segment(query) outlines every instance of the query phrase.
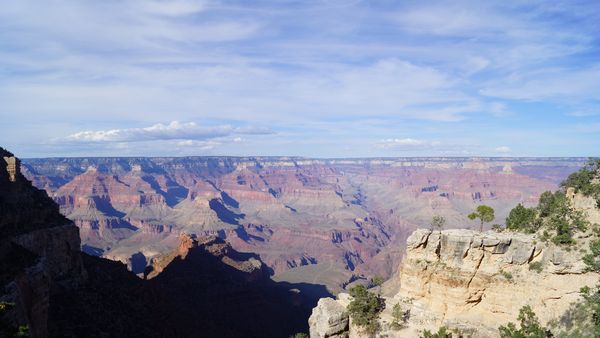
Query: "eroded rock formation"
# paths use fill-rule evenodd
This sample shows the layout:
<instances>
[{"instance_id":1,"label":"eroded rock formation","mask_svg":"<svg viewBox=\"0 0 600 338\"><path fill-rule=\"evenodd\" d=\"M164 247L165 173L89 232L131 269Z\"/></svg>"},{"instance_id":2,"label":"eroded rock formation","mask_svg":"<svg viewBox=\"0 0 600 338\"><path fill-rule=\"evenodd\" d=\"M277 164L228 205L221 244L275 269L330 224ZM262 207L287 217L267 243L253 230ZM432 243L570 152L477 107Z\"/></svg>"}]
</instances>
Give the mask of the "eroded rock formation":
<instances>
[{"instance_id":1,"label":"eroded rock formation","mask_svg":"<svg viewBox=\"0 0 600 338\"><path fill-rule=\"evenodd\" d=\"M360 276L391 275L397 269L407 235L420 226L427 226L433 214L445 216L449 224L469 224L464 215L476 205L485 203L495 207L498 218L502 218L517 203L534 204L542 191L555 189L558 181L579 168L585 159L521 159L421 158L321 160L282 157L254 158L187 157L183 158L78 158L32 159L24 161L21 169L35 185L46 190L60 206L62 212L79 226L85 252L127 263L129 267L143 269L141 255L148 264L156 257L167 254L177 247L180 233L194 233L201 237L215 235L227 240L237 251L257 253L278 279L325 283L334 290Z\"/></svg>"},{"instance_id":2,"label":"eroded rock formation","mask_svg":"<svg viewBox=\"0 0 600 338\"><path fill-rule=\"evenodd\" d=\"M427 230L417 230L408 238L407 253L402 263L400 275L400 290L395 298L412 300L416 307L423 311L412 311L412 321L431 328L443 325L465 327L477 330L479 335L496 336L498 326L513 320L522 306L530 305L544 323L563 314L573 302L579 299L579 289L584 286L592 286L599 278L597 273L585 272L585 266L581 260L581 252L567 250L542 241L534 235L511 233L480 233L468 230L448 230L440 233ZM537 267L531 270L532 263Z\"/></svg>"},{"instance_id":3,"label":"eroded rock formation","mask_svg":"<svg viewBox=\"0 0 600 338\"><path fill-rule=\"evenodd\" d=\"M310 332L310 336L314 338L347 338L349 333L349 317L346 311L346 305L331 298L321 298L314 309L309 320Z\"/></svg>"}]
</instances>

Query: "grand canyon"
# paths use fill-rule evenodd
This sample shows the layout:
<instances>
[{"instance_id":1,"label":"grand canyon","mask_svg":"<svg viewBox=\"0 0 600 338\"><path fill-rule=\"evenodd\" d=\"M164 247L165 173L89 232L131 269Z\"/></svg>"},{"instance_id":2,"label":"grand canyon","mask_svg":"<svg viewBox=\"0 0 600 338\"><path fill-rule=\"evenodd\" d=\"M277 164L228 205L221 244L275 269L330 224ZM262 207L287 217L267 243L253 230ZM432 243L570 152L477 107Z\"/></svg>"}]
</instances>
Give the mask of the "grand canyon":
<instances>
[{"instance_id":1,"label":"grand canyon","mask_svg":"<svg viewBox=\"0 0 600 338\"><path fill-rule=\"evenodd\" d=\"M477 225L465 216L479 204L487 204L496 209L496 223L503 224L508 211L519 203L535 205L541 192L556 189L559 182L586 162L585 158L405 158L345 159L198 157L177 158L66 158L24 159L22 166L24 175L37 187L45 190L60 207L60 211L79 227L84 252L125 263L138 275L157 258L175 249L181 234L214 235L226 240L238 251L256 253L269 269L274 280L326 285L331 292L338 292L352 282L377 276L389 278L399 265L408 235L420 227L429 227L433 215L445 216L449 229Z\"/></svg>"},{"instance_id":2,"label":"grand canyon","mask_svg":"<svg viewBox=\"0 0 600 338\"><path fill-rule=\"evenodd\" d=\"M580 0L531 1L201 0L16 0L0 4L0 338L484 338L600 338L600 1Z\"/></svg>"},{"instance_id":3,"label":"grand canyon","mask_svg":"<svg viewBox=\"0 0 600 338\"><path fill-rule=\"evenodd\" d=\"M594 321L594 283L598 282L599 205L596 194L600 163L577 158L410 158L378 159L229 158L64 158L20 160L1 148L0 169L0 260L2 264L1 331L6 336L61 337L102 336L305 337L308 331L311 338L341 337L498 337L519 337L522 330L538 330L523 337L552 337L551 329L567 337L594 336L598 327ZM465 214L484 203L495 207L499 224L481 230ZM522 210L534 210L538 230L514 228L516 219L522 219ZM564 210L568 215L561 221L571 225L565 238L553 224ZM512 320L520 307L521 329L502 325ZM434 228L434 215L449 219L446 229ZM549 329L542 329L534 311ZM527 309L533 313L524 322Z\"/></svg>"}]
</instances>

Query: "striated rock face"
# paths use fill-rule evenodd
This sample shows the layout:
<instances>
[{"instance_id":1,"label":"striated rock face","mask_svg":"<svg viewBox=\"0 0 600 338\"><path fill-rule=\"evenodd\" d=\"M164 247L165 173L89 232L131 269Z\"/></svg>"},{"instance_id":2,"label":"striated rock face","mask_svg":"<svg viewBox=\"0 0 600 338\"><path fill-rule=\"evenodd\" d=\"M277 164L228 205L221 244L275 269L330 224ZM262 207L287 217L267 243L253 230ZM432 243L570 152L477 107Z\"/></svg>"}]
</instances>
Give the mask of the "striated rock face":
<instances>
[{"instance_id":1,"label":"striated rock face","mask_svg":"<svg viewBox=\"0 0 600 338\"><path fill-rule=\"evenodd\" d=\"M322 298L313 310L309 319L310 333L310 338L347 338L349 334L349 317L345 306L341 303L331 298Z\"/></svg>"},{"instance_id":2,"label":"striated rock face","mask_svg":"<svg viewBox=\"0 0 600 338\"><path fill-rule=\"evenodd\" d=\"M541 242L535 235L512 233L475 232L470 230L448 230L441 232L419 229L408 238L406 255L403 260L399 274L400 288L394 299L408 299L412 300L411 324L416 327L436 328L442 325L471 330L481 337L497 335L497 327L515 319L519 309L525 305L530 305L544 323L563 314L571 304L579 299L580 287L593 285L599 278L598 274L585 271L585 266L581 261L581 253L576 251L566 251L551 244ZM541 264L541 273L530 269L530 263Z\"/></svg>"},{"instance_id":3,"label":"striated rock face","mask_svg":"<svg viewBox=\"0 0 600 338\"><path fill-rule=\"evenodd\" d=\"M282 157L185 157L181 158L64 158L23 160L22 172L38 187L44 189L60 206L60 210L79 227L85 252L127 263L132 268L142 266L139 253L149 262L156 257L169 253L177 247L180 233L196 233L199 237L215 235L225 239L238 251L257 253L278 279L325 284L336 290L356 276L392 275L399 265L406 238L416 227L427 226L433 214L446 217L449 224L467 225L466 213L480 203L491 204L500 220L517 203L534 204L542 191L555 189L558 181L579 168L586 159L434 158L357 159L322 160ZM328 273L304 274L307 269Z\"/></svg>"}]
</instances>

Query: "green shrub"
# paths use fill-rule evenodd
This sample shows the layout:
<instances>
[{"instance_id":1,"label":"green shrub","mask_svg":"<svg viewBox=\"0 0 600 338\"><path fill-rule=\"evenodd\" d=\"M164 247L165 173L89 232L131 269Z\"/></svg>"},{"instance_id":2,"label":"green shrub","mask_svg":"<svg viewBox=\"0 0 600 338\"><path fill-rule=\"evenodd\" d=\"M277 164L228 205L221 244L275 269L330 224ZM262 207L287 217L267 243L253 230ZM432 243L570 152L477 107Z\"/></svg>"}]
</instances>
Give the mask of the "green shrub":
<instances>
[{"instance_id":1,"label":"green shrub","mask_svg":"<svg viewBox=\"0 0 600 338\"><path fill-rule=\"evenodd\" d=\"M362 285L358 285L353 287L349 290L350 294L354 299L348 306L348 311L354 323L364 329L365 333L373 336L378 332L380 328L378 320L379 315L385 307L385 302L380 296L370 292Z\"/></svg>"},{"instance_id":2,"label":"green shrub","mask_svg":"<svg viewBox=\"0 0 600 338\"><path fill-rule=\"evenodd\" d=\"M511 281L512 281L513 277L513 275L509 272L502 270L500 270L500 273L506 280Z\"/></svg>"},{"instance_id":3,"label":"green shrub","mask_svg":"<svg viewBox=\"0 0 600 338\"><path fill-rule=\"evenodd\" d=\"M572 238L572 234L569 232L564 232L560 234L558 234L552 238L553 243L559 245L571 245L575 243L574 239Z\"/></svg>"},{"instance_id":4,"label":"green shrub","mask_svg":"<svg viewBox=\"0 0 600 338\"><path fill-rule=\"evenodd\" d=\"M502 225L498 224L493 224L492 226L492 230L496 232L501 232L505 229L504 228Z\"/></svg>"},{"instance_id":5,"label":"green shrub","mask_svg":"<svg viewBox=\"0 0 600 338\"><path fill-rule=\"evenodd\" d=\"M499 329L501 338L539 338L552 337L551 332L541 326L537 317L529 305L527 305L520 309L518 319L520 328L518 330L514 323L510 323L505 326L500 326Z\"/></svg>"},{"instance_id":6,"label":"green shrub","mask_svg":"<svg viewBox=\"0 0 600 338\"><path fill-rule=\"evenodd\" d=\"M586 196L592 197L596 199L598 207L600 208L600 183L593 183L594 178L598 176L600 168L600 159L595 159L590 159L588 163L579 171L571 174L566 180L561 183L562 188L566 188L570 187L575 188L576 192L579 192Z\"/></svg>"},{"instance_id":7,"label":"green shrub","mask_svg":"<svg viewBox=\"0 0 600 338\"><path fill-rule=\"evenodd\" d=\"M428 330L424 330L423 333L422 338L452 338L453 336L451 332L449 331L447 327L443 326L441 327L440 327L436 333L433 333Z\"/></svg>"},{"instance_id":8,"label":"green shrub","mask_svg":"<svg viewBox=\"0 0 600 338\"><path fill-rule=\"evenodd\" d=\"M544 231L544 237L550 237L548 230L552 230L555 234L552 238L553 242L558 245L569 245L574 244L573 233L576 231L585 231L589 224L584 215L581 211L577 211L573 209L570 202L562 191L558 191L554 193L545 192L541 195L538 207L540 226L547 227Z\"/></svg>"},{"instance_id":9,"label":"green shrub","mask_svg":"<svg viewBox=\"0 0 600 338\"><path fill-rule=\"evenodd\" d=\"M399 302L398 304L395 304L392 310L392 314L393 320L391 324L392 329L397 330L401 329L405 327L410 315L410 310L404 310Z\"/></svg>"},{"instance_id":10,"label":"green shrub","mask_svg":"<svg viewBox=\"0 0 600 338\"><path fill-rule=\"evenodd\" d=\"M373 287L380 287L385 281L383 277L379 276L374 276L376 277L371 278L370 282L370 286Z\"/></svg>"},{"instance_id":11,"label":"green shrub","mask_svg":"<svg viewBox=\"0 0 600 338\"><path fill-rule=\"evenodd\" d=\"M290 338L309 338L309 335L305 333L304 333L300 332L302 333L297 333L289 337Z\"/></svg>"},{"instance_id":12,"label":"green shrub","mask_svg":"<svg viewBox=\"0 0 600 338\"><path fill-rule=\"evenodd\" d=\"M446 219L442 216L436 215L437 216L433 216L431 223L433 229L437 229L441 232L445 223L446 223Z\"/></svg>"},{"instance_id":13,"label":"green shrub","mask_svg":"<svg viewBox=\"0 0 600 338\"><path fill-rule=\"evenodd\" d=\"M579 171L570 175L566 180L561 183L562 190L554 192L547 191L541 194L537 208L526 208L521 203L511 210L506 220L506 229L513 231L520 231L528 233L534 233L543 228L542 241L552 240L556 245L571 245L575 243L573 236L576 231L586 231L589 225L583 212L574 209L565 193L566 189L572 187L579 193L596 198L600 208L600 183L594 183L594 178L600 174L600 159L593 159Z\"/></svg>"},{"instance_id":14,"label":"green shrub","mask_svg":"<svg viewBox=\"0 0 600 338\"><path fill-rule=\"evenodd\" d=\"M4 315L15 307L15 303L5 302L0 302L0 337L29 337L29 327L26 325L21 325L17 327L14 326L9 322L4 319Z\"/></svg>"},{"instance_id":15,"label":"green shrub","mask_svg":"<svg viewBox=\"0 0 600 338\"><path fill-rule=\"evenodd\" d=\"M529 233L533 233L537 231L537 226L540 225L535 223L537 215L537 210L534 208L527 208L522 205L523 204L519 204L510 211L509 215L506 219L506 229L513 231L519 231Z\"/></svg>"},{"instance_id":16,"label":"green shrub","mask_svg":"<svg viewBox=\"0 0 600 338\"><path fill-rule=\"evenodd\" d=\"M560 317L553 320L548 324L553 330L559 333L554 336L564 338L571 337L575 338L584 337L600 337L600 283L593 288L585 287L580 290L582 298L579 302L572 304L570 308Z\"/></svg>"},{"instance_id":17,"label":"green shrub","mask_svg":"<svg viewBox=\"0 0 600 338\"><path fill-rule=\"evenodd\" d=\"M529 265L529 269L530 271L534 271L538 273L541 273L543 270L543 266L542 262L538 262L540 261L536 262L531 262Z\"/></svg>"},{"instance_id":18,"label":"green shrub","mask_svg":"<svg viewBox=\"0 0 600 338\"><path fill-rule=\"evenodd\" d=\"M600 283L594 288L585 287L581 289L581 294L584 300L584 306L588 313L591 318L592 329L595 337L600 337Z\"/></svg>"},{"instance_id":19,"label":"green shrub","mask_svg":"<svg viewBox=\"0 0 600 338\"><path fill-rule=\"evenodd\" d=\"M548 217L557 214L567 214L569 210L568 209L568 201L565 194L561 191L557 191L553 193L549 191L545 191L547 192L542 193L540 197L537 209L538 209L540 217Z\"/></svg>"},{"instance_id":20,"label":"green shrub","mask_svg":"<svg viewBox=\"0 0 600 338\"><path fill-rule=\"evenodd\" d=\"M587 266L588 270L593 271L600 272L600 240L595 240L590 243L590 251L591 253L586 255L583 257L583 261Z\"/></svg>"}]
</instances>

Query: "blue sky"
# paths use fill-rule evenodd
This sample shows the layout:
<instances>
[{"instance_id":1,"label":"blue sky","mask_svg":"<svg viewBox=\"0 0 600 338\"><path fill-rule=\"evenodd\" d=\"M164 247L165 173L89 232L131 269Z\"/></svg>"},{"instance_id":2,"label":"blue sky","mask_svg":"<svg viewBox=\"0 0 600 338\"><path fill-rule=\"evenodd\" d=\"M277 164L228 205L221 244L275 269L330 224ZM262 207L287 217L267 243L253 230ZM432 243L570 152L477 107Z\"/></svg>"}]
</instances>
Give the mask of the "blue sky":
<instances>
[{"instance_id":1,"label":"blue sky","mask_svg":"<svg viewBox=\"0 0 600 338\"><path fill-rule=\"evenodd\" d=\"M0 16L0 144L22 157L62 156L197 155L284 155L321 157L422 156L600 156L600 1L359 1L343 0L295 1L175 1L141 0L117 1L20 0L1 4Z\"/></svg>"}]
</instances>

